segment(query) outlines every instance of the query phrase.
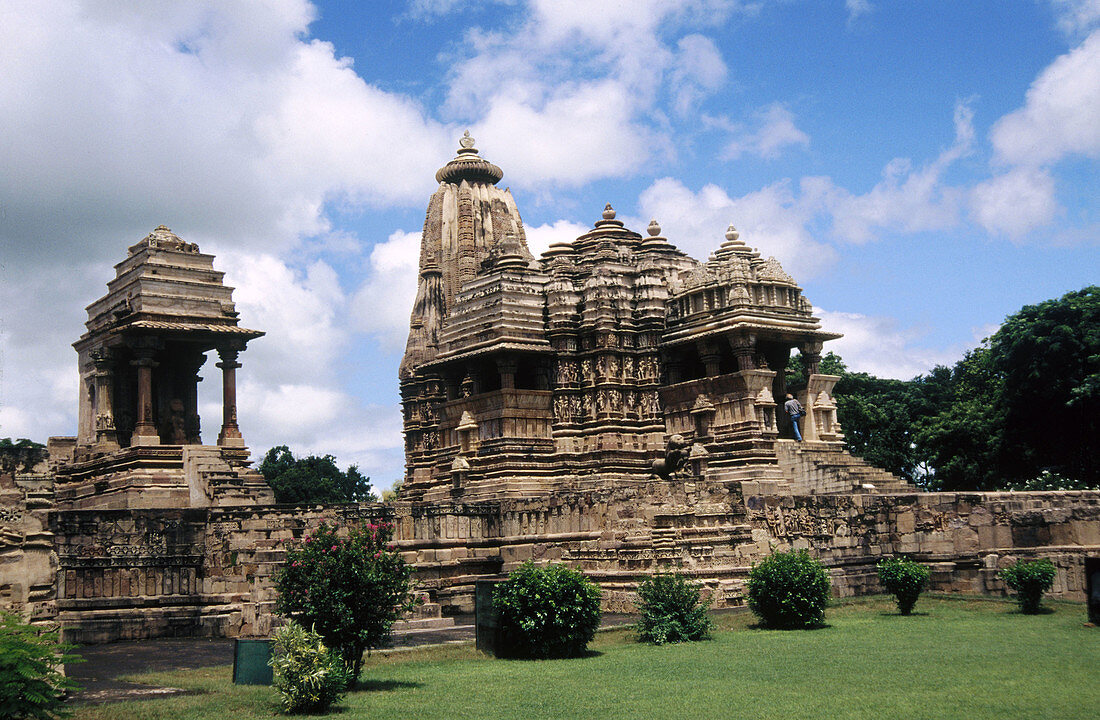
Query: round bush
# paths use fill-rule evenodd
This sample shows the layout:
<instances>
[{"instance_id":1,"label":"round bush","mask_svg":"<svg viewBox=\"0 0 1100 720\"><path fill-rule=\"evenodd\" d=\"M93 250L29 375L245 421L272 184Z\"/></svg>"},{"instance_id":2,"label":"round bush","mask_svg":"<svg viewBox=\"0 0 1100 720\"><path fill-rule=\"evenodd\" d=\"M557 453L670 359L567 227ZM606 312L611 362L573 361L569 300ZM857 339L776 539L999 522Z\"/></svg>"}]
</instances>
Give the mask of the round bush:
<instances>
[{"instance_id":1,"label":"round bush","mask_svg":"<svg viewBox=\"0 0 1100 720\"><path fill-rule=\"evenodd\" d=\"M321 713L342 696L349 683L350 673L337 651L327 648L319 634L306 629L294 621L290 621L274 634L276 654L271 661L273 672L273 684L280 696L284 711L288 713Z\"/></svg>"},{"instance_id":2,"label":"round bush","mask_svg":"<svg viewBox=\"0 0 1100 720\"><path fill-rule=\"evenodd\" d=\"M500 654L511 657L538 658L576 657L583 654L598 628L600 620L600 589L580 573L561 565L538 567L528 561L495 587L493 593L493 604L498 614L501 637Z\"/></svg>"},{"instance_id":3,"label":"round bush","mask_svg":"<svg viewBox=\"0 0 1100 720\"><path fill-rule=\"evenodd\" d=\"M1003 569L999 574L1000 578L1012 589L1017 592L1017 599L1021 612L1028 614L1035 614L1040 612L1042 595L1052 587L1056 574L1056 568L1049 558L1041 558L1030 562L1020 559L1012 566Z\"/></svg>"},{"instance_id":4,"label":"round bush","mask_svg":"<svg viewBox=\"0 0 1100 720\"><path fill-rule=\"evenodd\" d=\"M879 580L883 588L895 596L897 606L901 615L910 615L919 596L926 586L930 577L930 570L925 566L907 558L890 558L880 562L877 567Z\"/></svg>"},{"instance_id":5,"label":"round bush","mask_svg":"<svg viewBox=\"0 0 1100 720\"><path fill-rule=\"evenodd\" d=\"M790 629L811 627L822 623L830 589L830 580L825 568L805 550L786 552L777 552L755 565L749 573L748 594L749 607L758 617L762 626L767 628Z\"/></svg>"},{"instance_id":6,"label":"round bush","mask_svg":"<svg viewBox=\"0 0 1100 720\"><path fill-rule=\"evenodd\" d=\"M708 639L714 624L707 612L709 596L704 596L702 587L689 581L679 574L658 574L648 578L639 585L636 605L641 615L636 627L639 640L656 644L673 643Z\"/></svg>"}]
</instances>

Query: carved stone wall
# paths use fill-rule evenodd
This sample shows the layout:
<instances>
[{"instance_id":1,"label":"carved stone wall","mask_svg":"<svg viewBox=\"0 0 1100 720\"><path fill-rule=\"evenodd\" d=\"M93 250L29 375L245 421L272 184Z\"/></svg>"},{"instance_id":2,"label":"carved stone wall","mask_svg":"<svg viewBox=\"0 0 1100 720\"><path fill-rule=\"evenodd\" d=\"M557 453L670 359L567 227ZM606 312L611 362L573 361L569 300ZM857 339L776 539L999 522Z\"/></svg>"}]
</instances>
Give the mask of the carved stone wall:
<instances>
[{"instance_id":1,"label":"carved stone wall","mask_svg":"<svg viewBox=\"0 0 1100 720\"><path fill-rule=\"evenodd\" d=\"M631 611L633 592L642 576L673 568L706 584L717 607L743 605L746 575L753 564L777 549L807 548L831 569L836 596L879 592L874 566L881 558L903 552L933 568L933 589L998 594L1006 592L995 573L1019 557L1050 557L1060 569L1053 594L1070 599L1084 599L1084 557L1100 554L1100 492L789 495L775 492L781 482L747 483L744 498L739 484L672 479L546 497L467 502L338 505L304 510L277 506L167 510L71 510L50 512L48 526L27 535L56 542L56 558L51 566L47 547L34 563L15 566L6 550L2 587L13 588L12 574L33 571L57 580L54 586L38 585L37 616L46 619L56 612L68 639L83 642L184 635L209 636L268 635L273 624L273 577L288 544L323 522L389 519L395 523L398 549L415 568L420 589L447 612L471 612L474 581L510 571L525 561L566 563L582 570L603 587L605 609ZM10 588L2 604L14 606Z\"/></svg>"},{"instance_id":2,"label":"carved stone wall","mask_svg":"<svg viewBox=\"0 0 1100 720\"><path fill-rule=\"evenodd\" d=\"M53 536L49 529L47 517L52 501L49 483L36 479L28 479L17 482L9 475L0 475L0 609L6 609L21 613L33 621L54 619L57 609L54 600L54 587L58 565Z\"/></svg>"}]
</instances>

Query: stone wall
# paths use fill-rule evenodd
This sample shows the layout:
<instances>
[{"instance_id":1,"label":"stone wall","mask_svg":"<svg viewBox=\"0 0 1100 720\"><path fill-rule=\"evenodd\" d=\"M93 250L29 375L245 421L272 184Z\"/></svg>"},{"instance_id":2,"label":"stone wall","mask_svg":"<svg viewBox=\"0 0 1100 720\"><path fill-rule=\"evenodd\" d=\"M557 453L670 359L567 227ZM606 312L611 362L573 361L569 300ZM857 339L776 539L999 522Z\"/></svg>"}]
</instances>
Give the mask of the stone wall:
<instances>
[{"instance_id":1,"label":"stone wall","mask_svg":"<svg viewBox=\"0 0 1100 720\"><path fill-rule=\"evenodd\" d=\"M45 478L25 477L18 482L10 475L0 475L0 608L22 613L32 621L49 620L56 616L54 583L57 576L57 556L54 550L54 538L48 527L48 511L52 503L50 484Z\"/></svg>"},{"instance_id":2,"label":"stone wall","mask_svg":"<svg viewBox=\"0 0 1100 720\"><path fill-rule=\"evenodd\" d=\"M1052 594L1074 600L1085 600L1084 557L1100 555L1100 491L1067 491L1034 493L929 493L814 496L785 496L763 492L746 497L747 516L756 546L752 554L766 553L770 549L808 548L832 569L835 595L850 596L880 591L874 566L881 558L901 553L931 566L933 590L1001 595L1007 591L996 572L1022 558L1049 557L1059 569Z\"/></svg>"},{"instance_id":3,"label":"stone wall","mask_svg":"<svg viewBox=\"0 0 1100 720\"><path fill-rule=\"evenodd\" d=\"M874 565L883 557L903 552L932 567L934 590L1003 594L996 571L1019 557L1050 557L1060 569L1053 594L1084 600L1084 557L1100 554L1100 492L787 495L774 491L780 483L709 483L678 480L636 482L605 490L496 501L321 506L310 509L281 507L50 511L42 507L22 516L25 527L17 542L9 520L5 522L0 602L46 618L57 616L71 641L86 642L179 635L220 636L268 635L272 627L273 577L287 544L323 522L389 519L395 523L398 549L415 568L420 589L449 613L472 612L474 580L508 572L529 558L537 562L561 561L580 568L603 587L607 610L630 610L636 582L650 572L675 568L710 587L716 607L742 605L749 567L776 549L808 548L831 569L836 596L879 592Z\"/></svg>"}]
</instances>

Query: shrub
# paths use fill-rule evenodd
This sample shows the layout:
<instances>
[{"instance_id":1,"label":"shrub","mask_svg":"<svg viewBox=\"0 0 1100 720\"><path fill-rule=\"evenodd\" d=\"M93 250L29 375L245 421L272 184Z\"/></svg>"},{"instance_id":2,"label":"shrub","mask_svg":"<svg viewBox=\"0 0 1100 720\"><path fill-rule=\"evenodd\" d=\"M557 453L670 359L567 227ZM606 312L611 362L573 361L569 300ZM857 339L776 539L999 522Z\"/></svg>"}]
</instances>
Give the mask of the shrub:
<instances>
[{"instance_id":1,"label":"shrub","mask_svg":"<svg viewBox=\"0 0 1100 720\"><path fill-rule=\"evenodd\" d=\"M895 596L898 609L901 615L909 615L921 593L927 585L931 574L928 567L907 558L892 558L883 560L877 565L879 581L884 588Z\"/></svg>"},{"instance_id":2,"label":"shrub","mask_svg":"<svg viewBox=\"0 0 1100 720\"><path fill-rule=\"evenodd\" d=\"M1012 566L1002 569L998 576L1011 588L1016 591L1018 604L1022 613L1035 614L1040 611L1042 595L1052 587L1056 574L1056 568L1048 558L1041 558L1030 562L1020 559Z\"/></svg>"},{"instance_id":3,"label":"shrub","mask_svg":"<svg viewBox=\"0 0 1100 720\"><path fill-rule=\"evenodd\" d=\"M600 620L600 590L580 573L561 565L537 567L529 560L495 587L493 593L493 604L498 614L501 637L500 654L513 657L538 658L572 657L582 655L597 630Z\"/></svg>"},{"instance_id":4,"label":"shrub","mask_svg":"<svg viewBox=\"0 0 1100 720\"><path fill-rule=\"evenodd\" d=\"M787 629L811 627L820 624L823 620L830 589L830 580L824 567L805 550L784 553L777 552L752 567L749 575L748 586L749 607L758 617L763 627Z\"/></svg>"},{"instance_id":5,"label":"shrub","mask_svg":"<svg viewBox=\"0 0 1100 720\"><path fill-rule=\"evenodd\" d=\"M338 651L350 671L348 682L353 685L361 672L363 651L379 647L387 640L393 623L401 612L411 609L415 604L409 581L411 570L389 544L393 528L387 523L351 527L345 537L338 536L338 528L324 524L305 538L301 545L288 548L284 565L275 577L278 596L276 611L317 632L328 646Z\"/></svg>"},{"instance_id":6,"label":"shrub","mask_svg":"<svg viewBox=\"0 0 1100 720\"><path fill-rule=\"evenodd\" d=\"M77 657L65 653L73 646L60 643L58 632L45 631L29 624L18 615L0 611L0 720L20 720L27 717L41 720L62 716L64 699L67 692L76 689L76 685L57 669L61 663L79 661Z\"/></svg>"},{"instance_id":7,"label":"shrub","mask_svg":"<svg viewBox=\"0 0 1100 720\"><path fill-rule=\"evenodd\" d=\"M290 621L276 631L274 636L276 653L270 662L273 669L273 684L280 696L284 711L288 713L321 713L342 697L349 683L349 671L338 653L326 647L319 633L307 630L296 622Z\"/></svg>"},{"instance_id":8,"label":"shrub","mask_svg":"<svg viewBox=\"0 0 1100 720\"><path fill-rule=\"evenodd\" d=\"M642 616L636 626L639 640L656 644L673 643L708 639L714 624L707 612L709 596L704 596L702 587L689 581L679 574L658 574L648 578L639 585L637 607Z\"/></svg>"}]
</instances>

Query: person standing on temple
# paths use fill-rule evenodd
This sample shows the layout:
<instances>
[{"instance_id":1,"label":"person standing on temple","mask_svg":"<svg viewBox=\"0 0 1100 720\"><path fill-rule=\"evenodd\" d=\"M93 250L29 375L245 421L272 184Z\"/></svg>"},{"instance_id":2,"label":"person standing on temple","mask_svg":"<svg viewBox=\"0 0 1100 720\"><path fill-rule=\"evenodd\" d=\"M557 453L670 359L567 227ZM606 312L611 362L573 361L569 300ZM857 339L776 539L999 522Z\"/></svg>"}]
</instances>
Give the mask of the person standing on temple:
<instances>
[{"instance_id":1,"label":"person standing on temple","mask_svg":"<svg viewBox=\"0 0 1100 720\"><path fill-rule=\"evenodd\" d=\"M796 441L802 442L802 437L799 425L799 421L805 414L803 406L791 393L787 393L784 408L790 418Z\"/></svg>"}]
</instances>

